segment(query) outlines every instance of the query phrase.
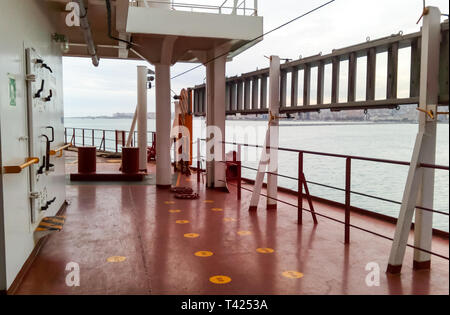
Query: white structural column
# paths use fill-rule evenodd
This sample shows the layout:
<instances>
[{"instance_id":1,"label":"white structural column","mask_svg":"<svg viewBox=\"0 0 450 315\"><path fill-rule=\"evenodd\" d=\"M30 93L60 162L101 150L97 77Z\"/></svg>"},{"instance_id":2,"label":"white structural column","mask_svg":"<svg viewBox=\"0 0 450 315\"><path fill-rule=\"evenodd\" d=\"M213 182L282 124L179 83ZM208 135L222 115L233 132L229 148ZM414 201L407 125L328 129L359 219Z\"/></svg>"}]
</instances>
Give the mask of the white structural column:
<instances>
[{"instance_id":1,"label":"white structural column","mask_svg":"<svg viewBox=\"0 0 450 315\"><path fill-rule=\"evenodd\" d=\"M155 64L156 90L156 167L156 183L158 187L170 187L171 183L171 159L170 154L171 142L170 138L171 120L171 105L170 82L170 65Z\"/></svg>"},{"instance_id":2,"label":"white structural column","mask_svg":"<svg viewBox=\"0 0 450 315\"><path fill-rule=\"evenodd\" d=\"M273 173L276 173L278 169L278 151L265 148L268 147L278 147L278 129L279 123L278 119L280 102L279 98L280 92L280 58L277 56L271 56L270 71L269 76L270 80L269 85L269 123L263 148L252 194L249 210L257 210L264 178L266 170ZM277 176L275 175L268 174L268 181L267 194L270 198L267 198L267 209L276 209L276 200L270 199L273 198L277 198Z\"/></svg>"},{"instance_id":3,"label":"white structural column","mask_svg":"<svg viewBox=\"0 0 450 315\"><path fill-rule=\"evenodd\" d=\"M175 36L165 36L161 49L161 58L159 64L155 64L156 106L156 185L160 188L170 188L172 181L171 159L170 155L171 141L170 135L171 131L171 92L170 69L172 61L173 47L177 37Z\"/></svg>"},{"instance_id":4,"label":"white structural column","mask_svg":"<svg viewBox=\"0 0 450 315\"><path fill-rule=\"evenodd\" d=\"M272 56L271 61L269 79L269 125L268 142L270 147L274 148L278 148L279 144L279 121L280 95L280 60L278 56ZM269 158L268 171L273 174L268 174L267 181L267 193L269 198L267 198L267 209L276 209L277 205L278 179L278 175L273 175L278 173L278 150L271 148Z\"/></svg>"},{"instance_id":5,"label":"white structural column","mask_svg":"<svg viewBox=\"0 0 450 315\"><path fill-rule=\"evenodd\" d=\"M207 141L207 161L206 165L207 169L207 186L217 188L226 187L226 174L225 155L225 124L225 101L226 79L225 75L226 63L226 56L222 49L218 49L208 55L208 60L214 60L206 64L206 94L207 100L206 117L207 133L206 137Z\"/></svg>"},{"instance_id":6,"label":"white structural column","mask_svg":"<svg viewBox=\"0 0 450 315\"><path fill-rule=\"evenodd\" d=\"M440 19L441 15L439 9L435 7L427 7L428 13L424 16L422 32L421 66L419 108L419 131L417 136L406 184L389 260L387 272L394 273L400 273L416 205L432 209L434 193L434 169L420 167L420 163L435 164L436 140L437 109L439 86L438 82L439 72L440 37ZM432 229L432 212L417 209L415 221L415 246L428 251L431 251ZM414 269L430 269L430 254L416 249L414 255Z\"/></svg>"},{"instance_id":7,"label":"white structural column","mask_svg":"<svg viewBox=\"0 0 450 315\"><path fill-rule=\"evenodd\" d=\"M140 171L147 171L147 80L148 68L145 66L137 66L138 98L137 100L138 104L137 109L138 131L139 160L139 167Z\"/></svg>"},{"instance_id":8,"label":"white structural column","mask_svg":"<svg viewBox=\"0 0 450 315\"><path fill-rule=\"evenodd\" d=\"M424 132L422 163L435 164L436 156L436 148L438 100L439 90L439 70L441 29L440 24L441 13L439 9L431 6L428 14L425 18L422 33L422 46L420 88L420 100L419 107L428 111L432 110L434 118L430 119L425 113L420 113L419 120L419 132ZM431 251L433 220L433 213L431 212L418 209L415 214L415 246L426 250ZM424 168L417 201L417 205L424 208L433 209L434 201L434 191L435 169ZM429 269L431 262L431 254L415 249L414 252L414 269Z\"/></svg>"}]
</instances>

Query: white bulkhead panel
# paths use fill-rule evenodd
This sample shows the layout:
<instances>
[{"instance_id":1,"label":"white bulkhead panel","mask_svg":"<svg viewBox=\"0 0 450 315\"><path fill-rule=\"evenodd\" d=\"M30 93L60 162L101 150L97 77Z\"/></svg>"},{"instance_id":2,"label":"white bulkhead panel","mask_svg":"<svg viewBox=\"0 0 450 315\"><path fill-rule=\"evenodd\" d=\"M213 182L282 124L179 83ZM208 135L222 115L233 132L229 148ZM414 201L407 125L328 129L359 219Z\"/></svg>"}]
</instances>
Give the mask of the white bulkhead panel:
<instances>
[{"instance_id":1,"label":"white bulkhead panel","mask_svg":"<svg viewBox=\"0 0 450 315\"><path fill-rule=\"evenodd\" d=\"M2 178L0 192L3 198L3 208L0 204L0 213L4 220L4 250L0 255L5 258L6 266L2 266L0 259L0 291L9 288L33 249L37 240L34 232L42 217L55 215L65 202L65 174L63 157L51 156L48 169L43 168L42 174L38 174L39 169L43 164L43 158L46 154L46 136L52 141L52 128L54 132L54 141L50 143L51 150L64 145L64 130L62 86L62 55L59 44L52 41L52 34L56 31L49 18L51 13L47 10L45 1L35 0L1 0L0 6L0 110L1 146L0 150L2 166L21 165L28 157L36 157L40 159L39 164L34 165L18 174L1 174ZM43 80L45 80L43 91L35 98ZM34 82L30 81L33 77L26 74L34 75ZM38 198L32 199L32 195ZM54 198L53 202L46 206Z\"/></svg>"}]
</instances>

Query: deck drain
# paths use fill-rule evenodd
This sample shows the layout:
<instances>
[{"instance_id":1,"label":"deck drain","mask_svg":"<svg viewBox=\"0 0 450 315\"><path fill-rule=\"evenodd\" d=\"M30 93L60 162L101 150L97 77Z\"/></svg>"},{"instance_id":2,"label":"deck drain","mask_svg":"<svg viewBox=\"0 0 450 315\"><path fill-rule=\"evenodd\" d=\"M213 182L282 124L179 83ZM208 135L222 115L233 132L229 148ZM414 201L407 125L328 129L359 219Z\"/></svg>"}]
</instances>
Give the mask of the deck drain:
<instances>
[{"instance_id":1,"label":"deck drain","mask_svg":"<svg viewBox=\"0 0 450 315\"><path fill-rule=\"evenodd\" d=\"M211 208L212 211L219 212L223 211L223 209L221 208Z\"/></svg>"},{"instance_id":2,"label":"deck drain","mask_svg":"<svg viewBox=\"0 0 450 315\"><path fill-rule=\"evenodd\" d=\"M190 222L187 220L176 220L176 223L179 224L186 224Z\"/></svg>"},{"instance_id":3,"label":"deck drain","mask_svg":"<svg viewBox=\"0 0 450 315\"><path fill-rule=\"evenodd\" d=\"M172 213L179 213L182 211L178 209L170 209L169 212Z\"/></svg>"}]
</instances>

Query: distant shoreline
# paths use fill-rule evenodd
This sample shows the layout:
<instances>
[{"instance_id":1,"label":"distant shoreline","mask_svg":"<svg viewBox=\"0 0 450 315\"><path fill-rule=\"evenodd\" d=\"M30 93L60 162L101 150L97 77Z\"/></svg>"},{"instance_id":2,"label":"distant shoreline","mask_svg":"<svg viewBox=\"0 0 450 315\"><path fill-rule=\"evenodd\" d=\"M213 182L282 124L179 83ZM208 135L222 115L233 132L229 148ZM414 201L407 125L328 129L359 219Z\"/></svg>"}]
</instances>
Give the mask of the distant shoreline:
<instances>
[{"instance_id":1,"label":"distant shoreline","mask_svg":"<svg viewBox=\"0 0 450 315\"><path fill-rule=\"evenodd\" d=\"M279 126L308 126L331 125L339 124L342 125L360 125L383 124L418 124L418 121L406 120L374 120L370 121L352 120L329 120L331 121L324 120L322 121L318 120L283 120L286 121L290 121L287 123L283 123ZM112 120L123 119L133 119L133 117L122 117L100 116L95 117L64 117L64 119L87 119L91 120L102 119L108 119ZM248 118L246 119L227 119L227 121L259 121L266 122L266 119L260 119ZM449 121L438 121L439 124L449 124ZM150 117L148 119L154 119L156 118Z\"/></svg>"}]
</instances>

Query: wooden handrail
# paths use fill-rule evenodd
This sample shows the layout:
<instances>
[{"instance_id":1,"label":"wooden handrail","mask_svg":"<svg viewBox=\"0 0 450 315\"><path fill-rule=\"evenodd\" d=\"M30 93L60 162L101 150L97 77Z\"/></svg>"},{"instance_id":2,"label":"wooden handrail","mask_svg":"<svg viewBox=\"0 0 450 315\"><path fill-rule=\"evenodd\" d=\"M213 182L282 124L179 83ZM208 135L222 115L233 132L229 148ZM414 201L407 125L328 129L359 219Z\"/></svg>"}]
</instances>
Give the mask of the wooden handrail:
<instances>
[{"instance_id":1,"label":"wooden handrail","mask_svg":"<svg viewBox=\"0 0 450 315\"><path fill-rule=\"evenodd\" d=\"M54 150L50 150L50 155L56 155L57 153L61 153L57 156L60 157L62 156L62 151L72 146L73 145L69 143Z\"/></svg>"},{"instance_id":2,"label":"wooden handrail","mask_svg":"<svg viewBox=\"0 0 450 315\"><path fill-rule=\"evenodd\" d=\"M30 157L26 159L26 162L20 165L12 166L5 166L4 169L4 173L7 174L14 174L21 173L22 170L34 164L38 164L39 162L39 158L35 157Z\"/></svg>"}]
</instances>

